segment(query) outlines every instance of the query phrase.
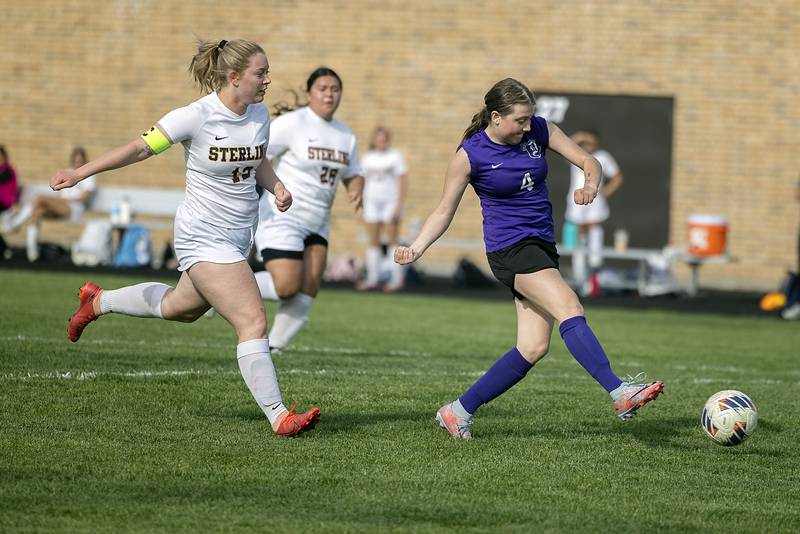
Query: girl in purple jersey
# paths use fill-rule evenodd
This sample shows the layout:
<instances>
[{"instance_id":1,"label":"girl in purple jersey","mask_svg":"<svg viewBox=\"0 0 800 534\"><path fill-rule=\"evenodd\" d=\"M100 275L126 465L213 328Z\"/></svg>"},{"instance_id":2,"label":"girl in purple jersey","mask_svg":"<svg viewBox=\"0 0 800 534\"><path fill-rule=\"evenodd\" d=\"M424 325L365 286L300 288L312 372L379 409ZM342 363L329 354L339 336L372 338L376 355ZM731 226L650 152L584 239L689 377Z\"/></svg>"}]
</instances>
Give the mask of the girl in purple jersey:
<instances>
[{"instance_id":1,"label":"girl in purple jersey","mask_svg":"<svg viewBox=\"0 0 800 534\"><path fill-rule=\"evenodd\" d=\"M590 204L597 195L602 170L598 161L578 146L555 125L534 115L535 99L529 88L515 79L507 78L495 84L484 97L485 107L475 115L446 171L443 195L436 209L427 219L415 241L409 247L397 247L394 260L402 265L414 262L447 230L468 184L472 185L481 202L486 253L493 274L512 291L517 313L517 343L458 399L438 409L435 420L455 438L471 439L472 416L478 408L505 392L522 379L538 360L547 354L554 321L560 322L560 333L570 353L611 396L617 416L624 421L663 391L663 382L637 383L635 378L624 382L613 373L603 349L583 316L584 311L577 297L560 275L553 227L552 210L546 185L547 165L544 155L546 149L552 149L583 170L586 177L585 185L574 192L575 203L582 205Z\"/></svg>"}]
</instances>

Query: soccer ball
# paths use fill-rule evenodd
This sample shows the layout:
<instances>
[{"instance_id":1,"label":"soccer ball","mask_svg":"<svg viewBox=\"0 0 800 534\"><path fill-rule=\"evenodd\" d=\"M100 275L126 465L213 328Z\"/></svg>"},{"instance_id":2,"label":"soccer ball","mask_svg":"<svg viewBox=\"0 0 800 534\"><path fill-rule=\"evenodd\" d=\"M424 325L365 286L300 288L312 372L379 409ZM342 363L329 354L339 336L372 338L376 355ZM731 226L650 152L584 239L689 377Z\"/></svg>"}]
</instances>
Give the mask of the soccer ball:
<instances>
[{"instance_id":1,"label":"soccer ball","mask_svg":"<svg viewBox=\"0 0 800 534\"><path fill-rule=\"evenodd\" d=\"M703 409L701 419L701 425L708 436L717 443L724 446L732 446L740 444L756 430L757 424L757 408L753 401L744 393L734 390L725 390L712 395L706 402Z\"/></svg>"}]
</instances>

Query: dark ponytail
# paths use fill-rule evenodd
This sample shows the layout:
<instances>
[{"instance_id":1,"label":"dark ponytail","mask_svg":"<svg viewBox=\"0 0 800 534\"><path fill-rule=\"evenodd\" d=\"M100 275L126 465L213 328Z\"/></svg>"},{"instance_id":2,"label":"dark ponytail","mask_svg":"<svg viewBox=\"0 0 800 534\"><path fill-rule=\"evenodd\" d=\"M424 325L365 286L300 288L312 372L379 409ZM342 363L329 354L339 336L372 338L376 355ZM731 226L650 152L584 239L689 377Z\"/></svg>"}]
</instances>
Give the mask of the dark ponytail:
<instances>
[{"instance_id":1,"label":"dark ponytail","mask_svg":"<svg viewBox=\"0 0 800 534\"><path fill-rule=\"evenodd\" d=\"M474 115L470 124L463 134L462 143L479 131L487 127L490 119L490 113L487 107L485 106L480 111Z\"/></svg>"}]
</instances>

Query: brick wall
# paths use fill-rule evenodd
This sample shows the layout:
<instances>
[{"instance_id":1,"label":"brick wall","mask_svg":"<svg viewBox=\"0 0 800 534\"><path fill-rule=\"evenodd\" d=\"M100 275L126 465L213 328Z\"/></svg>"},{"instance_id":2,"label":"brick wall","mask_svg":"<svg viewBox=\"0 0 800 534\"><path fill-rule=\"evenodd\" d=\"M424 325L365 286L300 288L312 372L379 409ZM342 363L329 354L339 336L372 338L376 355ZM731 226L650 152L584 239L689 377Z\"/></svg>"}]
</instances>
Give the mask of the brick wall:
<instances>
[{"instance_id":1,"label":"brick wall","mask_svg":"<svg viewBox=\"0 0 800 534\"><path fill-rule=\"evenodd\" d=\"M733 265L705 267L703 284L733 287L771 287L794 262L799 207L792 199L800 137L800 13L794 0L762 2L706 1L643 2L639 0L510 2L404 1L243 1L213 2L36 0L5 5L0 30L0 57L5 73L0 89L0 142L6 145L22 181L45 181L65 163L72 144L84 144L93 155L134 138L168 111L199 97L187 74L195 34L213 39L244 37L263 43L269 55L273 80L268 102L285 98L288 89L301 87L309 71L322 64L333 66L344 79L345 93L338 117L353 128L365 147L372 127L379 122L394 129L395 145L405 152L412 170L406 224L414 217L424 218L437 202L447 161L487 88L500 78L514 76L539 91L675 96L671 243L685 243L685 219L690 212L724 213L731 221L730 252L740 260ZM100 177L102 183L175 188L183 185L182 151L174 149L145 163ZM333 214L332 253L363 250L363 231L339 195ZM474 194L469 190L446 238L449 242L480 239L480 214ZM429 269L446 269L465 253L484 266L481 249L433 248L423 261Z\"/></svg>"}]
</instances>

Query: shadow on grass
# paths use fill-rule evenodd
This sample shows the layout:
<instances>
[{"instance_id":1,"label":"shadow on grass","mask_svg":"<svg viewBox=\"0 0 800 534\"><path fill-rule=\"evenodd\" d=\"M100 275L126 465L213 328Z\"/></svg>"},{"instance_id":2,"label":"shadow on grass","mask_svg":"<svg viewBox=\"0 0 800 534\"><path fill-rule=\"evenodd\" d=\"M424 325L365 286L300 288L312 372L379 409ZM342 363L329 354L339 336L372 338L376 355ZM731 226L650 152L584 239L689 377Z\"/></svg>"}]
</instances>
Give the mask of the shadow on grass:
<instances>
[{"instance_id":1,"label":"shadow on grass","mask_svg":"<svg viewBox=\"0 0 800 534\"><path fill-rule=\"evenodd\" d=\"M433 419L429 411L419 411L406 412L374 412L370 413L347 411L322 411L319 427L324 427L325 433L338 433L355 431L361 428L397 423L412 422L416 424L423 424ZM216 414L223 418L256 422L265 422L265 416L259 411L242 409L220 414Z\"/></svg>"}]
</instances>

